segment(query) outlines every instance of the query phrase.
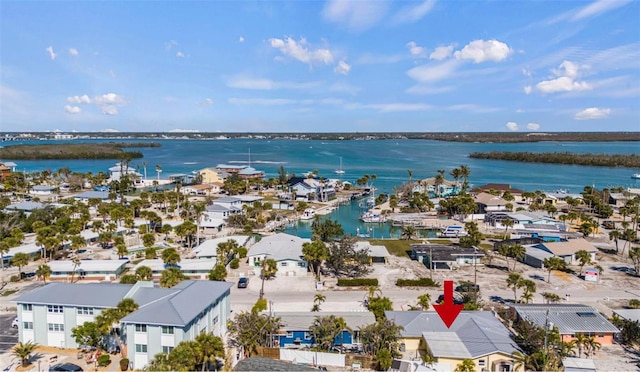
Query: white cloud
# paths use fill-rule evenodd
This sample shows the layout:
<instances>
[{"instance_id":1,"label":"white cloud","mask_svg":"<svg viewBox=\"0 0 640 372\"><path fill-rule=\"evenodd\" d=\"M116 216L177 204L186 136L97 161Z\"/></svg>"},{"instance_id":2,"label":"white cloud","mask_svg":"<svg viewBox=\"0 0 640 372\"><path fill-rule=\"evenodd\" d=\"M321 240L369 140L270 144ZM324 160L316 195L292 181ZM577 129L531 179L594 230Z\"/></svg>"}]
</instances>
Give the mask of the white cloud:
<instances>
[{"instance_id":1,"label":"white cloud","mask_svg":"<svg viewBox=\"0 0 640 372\"><path fill-rule=\"evenodd\" d=\"M78 114L82 112L81 108L77 106L65 105L64 108L67 113L72 114Z\"/></svg>"},{"instance_id":2,"label":"white cloud","mask_svg":"<svg viewBox=\"0 0 640 372\"><path fill-rule=\"evenodd\" d=\"M537 131L540 127L540 125L536 123L528 123L526 127L530 130Z\"/></svg>"},{"instance_id":3,"label":"white cloud","mask_svg":"<svg viewBox=\"0 0 640 372\"><path fill-rule=\"evenodd\" d=\"M435 4L435 0L426 0L414 6L406 6L398 11L393 18L393 23L412 23L422 19L425 15L429 13Z\"/></svg>"},{"instance_id":4,"label":"white cloud","mask_svg":"<svg viewBox=\"0 0 640 372\"><path fill-rule=\"evenodd\" d=\"M482 40L475 40L468 44L461 50L454 53L455 59L474 60L474 63L479 63L489 61L499 62L507 58L513 51L508 45L497 40Z\"/></svg>"},{"instance_id":5,"label":"white cloud","mask_svg":"<svg viewBox=\"0 0 640 372\"><path fill-rule=\"evenodd\" d=\"M589 120L602 119L608 117L612 110L608 108L604 108L590 107L592 108L587 108L575 114L574 119L579 120Z\"/></svg>"},{"instance_id":6,"label":"white cloud","mask_svg":"<svg viewBox=\"0 0 640 372\"><path fill-rule=\"evenodd\" d=\"M442 60L452 55L454 46L452 45L448 45L450 46L440 46L435 49L429 56L430 59L435 60Z\"/></svg>"},{"instance_id":7,"label":"white cloud","mask_svg":"<svg viewBox=\"0 0 640 372\"><path fill-rule=\"evenodd\" d=\"M183 52L179 51L176 53L176 57L180 58L184 58L185 56Z\"/></svg>"},{"instance_id":8,"label":"white cloud","mask_svg":"<svg viewBox=\"0 0 640 372\"><path fill-rule=\"evenodd\" d=\"M580 71L589 66L581 66L569 61L563 61L557 69L552 69L553 74L557 76L557 78L539 82L536 86L537 90L544 94L549 93L579 91L589 90L593 89L592 85L586 82L577 80L580 76Z\"/></svg>"},{"instance_id":9,"label":"white cloud","mask_svg":"<svg viewBox=\"0 0 640 372\"><path fill-rule=\"evenodd\" d=\"M208 98L207 98L197 104L200 106L210 106L214 103L212 99Z\"/></svg>"},{"instance_id":10,"label":"white cloud","mask_svg":"<svg viewBox=\"0 0 640 372\"><path fill-rule=\"evenodd\" d=\"M56 56L57 56L55 52L54 51L52 46L50 46L45 49L48 52L51 59L51 60L55 60Z\"/></svg>"},{"instance_id":11,"label":"white cloud","mask_svg":"<svg viewBox=\"0 0 640 372\"><path fill-rule=\"evenodd\" d=\"M100 107L103 114L112 116L117 115L118 115L119 112L117 107L114 105L105 105Z\"/></svg>"},{"instance_id":12,"label":"white cloud","mask_svg":"<svg viewBox=\"0 0 640 372\"><path fill-rule=\"evenodd\" d=\"M334 69L334 72L338 74L344 75L348 75L352 67L343 60L342 59Z\"/></svg>"},{"instance_id":13,"label":"white cloud","mask_svg":"<svg viewBox=\"0 0 640 372\"><path fill-rule=\"evenodd\" d=\"M344 25L352 31L358 32L363 31L371 27L383 18L387 12L389 1L384 0L370 1L334 0L329 0L325 5L322 14L325 20L330 22L337 23Z\"/></svg>"},{"instance_id":14,"label":"white cloud","mask_svg":"<svg viewBox=\"0 0 640 372\"><path fill-rule=\"evenodd\" d=\"M581 19L593 16L598 15L625 5L632 0L598 0L586 6L579 11L572 18L573 21L581 20Z\"/></svg>"},{"instance_id":15,"label":"white cloud","mask_svg":"<svg viewBox=\"0 0 640 372\"><path fill-rule=\"evenodd\" d=\"M99 130L98 131L98 132L111 133L116 133L120 132L119 130L115 129L107 128L109 129Z\"/></svg>"},{"instance_id":16,"label":"white cloud","mask_svg":"<svg viewBox=\"0 0 640 372\"><path fill-rule=\"evenodd\" d=\"M69 53L73 56L78 56L78 54L79 54L77 49L75 48L69 48Z\"/></svg>"},{"instance_id":17,"label":"white cloud","mask_svg":"<svg viewBox=\"0 0 640 372\"><path fill-rule=\"evenodd\" d=\"M125 99L121 96L117 94L113 93L108 93L106 94L102 94L104 95L94 97L94 102L99 105L120 104L124 104L126 103Z\"/></svg>"},{"instance_id":18,"label":"white cloud","mask_svg":"<svg viewBox=\"0 0 640 372\"><path fill-rule=\"evenodd\" d=\"M71 103L80 104L89 104L91 103L91 99L85 94L86 95L78 96L73 96L67 97L67 102Z\"/></svg>"},{"instance_id":19,"label":"white cloud","mask_svg":"<svg viewBox=\"0 0 640 372\"><path fill-rule=\"evenodd\" d=\"M284 55L295 59L299 61L310 65L317 64L324 64L328 65L333 63L333 57L331 51L327 49L323 49L309 50L307 40L302 37L298 43L290 37L285 38L287 39L270 38L270 46L277 49Z\"/></svg>"},{"instance_id":20,"label":"white cloud","mask_svg":"<svg viewBox=\"0 0 640 372\"><path fill-rule=\"evenodd\" d=\"M426 49L423 47L418 46L414 41L411 41L406 44L406 46L409 50L410 54L415 57L422 58L426 55Z\"/></svg>"},{"instance_id":21,"label":"white cloud","mask_svg":"<svg viewBox=\"0 0 640 372\"><path fill-rule=\"evenodd\" d=\"M518 124L515 122L508 122L506 125L507 129L511 131L517 131L518 129Z\"/></svg>"},{"instance_id":22,"label":"white cloud","mask_svg":"<svg viewBox=\"0 0 640 372\"><path fill-rule=\"evenodd\" d=\"M524 90L524 93L528 95L529 94L532 92L532 86L528 85L526 86L525 86L523 90Z\"/></svg>"},{"instance_id":23,"label":"white cloud","mask_svg":"<svg viewBox=\"0 0 640 372\"><path fill-rule=\"evenodd\" d=\"M200 131L196 129L185 129L175 128L177 129L172 129L167 132L172 133L197 133Z\"/></svg>"},{"instance_id":24,"label":"white cloud","mask_svg":"<svg viewBox=\"0 0 640 372\"><path fill-rule=\"evenodd\" d=\"M165 43L165 49L166 51L170 51L173 47L178 45L178 43L174 40L170 40L169 42Z\"/></svg>"},{"instance_id":25,"label":"white cloud","mask_svg":"<svg viewBox=\"0 0 640 372\"><path fill-rule=\"evenodd\" d=\"M238 41L241 43L243 43L245 40L246 39L242 36L240 36Z\"/></svg>"},{"instance_id":26,"label":"white cloud","mask_svg":"<svg viewBox=\"0 0 640 372\"><path fill-rule=\"evenodd\" d=\"M118 107L126 104L127 103L123 96L113 93L109 93L99 96L95 96L92 101L99 107L103 114L108 115L119 115Z\"/></svg>"},{"instance_id":27,"label":"white cloud","mask_svg":"<svg viewBox=\"0 0 640 372\"><path fill-rule=\"evenodd\" d=\"M413 79L420 82L431 82L446 79L455 72L458 65L457 61L452 60L435 65L425 64L408 70L407 75Z\"/></svg>"}]
</instances>

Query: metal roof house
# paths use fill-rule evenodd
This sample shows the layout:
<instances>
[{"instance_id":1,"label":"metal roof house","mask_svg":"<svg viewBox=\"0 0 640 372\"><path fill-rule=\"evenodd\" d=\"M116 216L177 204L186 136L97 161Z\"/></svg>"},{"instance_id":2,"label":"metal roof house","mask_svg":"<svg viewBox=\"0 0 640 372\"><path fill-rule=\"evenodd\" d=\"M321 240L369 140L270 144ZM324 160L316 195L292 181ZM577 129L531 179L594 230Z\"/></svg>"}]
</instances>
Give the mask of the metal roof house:
<instances>
[{"instance_id":1,"label":"metal roof house","mask_svg":"<svg viewBox=\"0 0 640 372\"><path fill-rule=\"evenodd\" d=\"M183 274L191 279L208 279L209 272L213 269L217 262L217 258L213 258L211 259L182 259L175 267L181 270ZM145 266L151 268L154 279L160 279L164 270L170 266L164 263L162 259L145 259L138 263L135 268L136 271L140 267Z\"/></svg>"},{"instance_id":2,"label":"metal roof house","mask_svg":"<svg viewBox=\"0 0 640 372\"><path fill-rule=\"evenodd\" d=\"M112 260L95 260L80 260L78 266L72 260L60 260L50 261L48 264L51 270L50 280L55 281L63 281L80 280L88 280L111 281L118 279L125 270L128 259Z\"/></svg>"},{"instance_id":3,"label":"metal roof house","mask_svg":"<svg viewBox=\"0 0 640 372\"><path fill-rule=\"evenodd\" d=\"M247 254L249 266L260 266L262 261L266 259L274 259L278 264L278 275L306 275L307 271L307 262L303 258L302 249L302 245L307 242L311 242L311 239L302 238L292 235L279 233L263 238L249 249L248 256Z\"/></svg>"},{"instance_id":4,"label":"metal roof house","mask_svg":"<svg viewBox=\"0 0 640 372\"><path fill-rule=\"evenodd\" d=\"M123 343L127 345L127 356L133 363L133 369L141 370L157 353L169 353L179 342L193 340L199 333L208 332L220 337L226 333L230 312L229 296L232 283L208 281L192 281L186 280L171 288L155 288L152 282L139 282L133 285L108 283L72 284L66 283L51 283L27 292L16 299L19 323L19 341L24 342L32 341L40 345L63 348L79 348L71 334L73 328L88 321L93 321L104 309L115 308L123 298L132 298L140 308L121 319L121 335Z\"/></svg>"},{"instance_id":5,"label":"metal roof house","mask_svg":"<svg viewBox=\"0 0 640 372\"><path fill-rule=\"evenodd\" d=\"M485 255L482 251L473 247L463 247L451 245L431 244L411 244L412 249L411 258L416 260L435 270L439 269L452 270L453 267L458 266L472 265L479 264L481 260Z\"/></svg>"},{"instance_id":6,"label":"metal roof house","mask_svg":"<svg viewBox=\"0 0 640 372\"><path fill-rule=\"evenodd\" d=\"M519 304L511 306L510 312L512 316L517 319L531 322L537 326L543 327L547 324L551 324L558 329L563 341L566 342L573 340L576 334L583 334L587 336L595 336L596 341L603 345L607 345L612 344L614 334L619 333L618 329L593 307L581 304Z\"/></svg>"},{"instance_id":7,"label":"metal roof house","mask_svg":"<svg viewBox=\"0 0 640 372\"><path fill-rule=\"evenodd\" d=\"M418 356L427 354L436 359L433 366L437 370L453 370L465 359L470 359L476 364L476 370L505 371L522 371L523 367L517 362L512 354L515 351L521 352L513 339L509 331L491 312L479 311L462 311L449 329L435 311L422 312L418 311L385 311L386 318L405 328L401 332L401 341L404 345L404 352Z\"/></svg>"},{"instance_id":8,"label":"metal roof house","mask_svg":"<svg viewBox=\"0 0 640 372\"><path fill-rule=\"evenodd\" d=\"M236 235L230 236L222 237L211 239L205 241L193 250L193 251L198 259L208 259L217 258L217 253L219 243L225 243L230 240L234 241L241 247L245 246L249 241L251 237L247 235Z\"/></svg>"},{"instance_id":9,"label":"metal roof house","mask_svg":"<svg viewBox=\"0 0 640 372\"><path fill-rule=\"evenodd\" d=\"M274 315L281 318L282 326L279 333L274 340L274 346L284 348L316 344L310 329L316 318L333 315L337 318L342 318L346 324L352 331L345 330L334 339L334 345L350 345L355 343L359 343L359 330L368 325L375 323L375 316L370 311L364 312L276 312Z\"/></svg>"}]
</instances>

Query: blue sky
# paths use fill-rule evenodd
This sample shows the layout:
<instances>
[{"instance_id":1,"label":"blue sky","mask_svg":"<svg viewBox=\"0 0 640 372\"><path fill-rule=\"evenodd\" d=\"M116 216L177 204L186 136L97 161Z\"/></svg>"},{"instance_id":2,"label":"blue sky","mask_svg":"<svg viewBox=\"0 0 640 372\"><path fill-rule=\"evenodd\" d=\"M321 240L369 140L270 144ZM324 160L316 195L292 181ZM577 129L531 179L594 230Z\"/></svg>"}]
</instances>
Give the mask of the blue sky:
<instances>
[{"instance_id":1,"label":"blue sky","mask_svg":"<svg viewBox=\"0 0 640 372\"><path fill-rule=\"evenodd\" d=\"M603 0L599 1L275 1L5 1L0 2L0 131L176 131L231 132L496 131L544 132L561 131L640 131L640 1Z\"/></svg>"}]
</instances>

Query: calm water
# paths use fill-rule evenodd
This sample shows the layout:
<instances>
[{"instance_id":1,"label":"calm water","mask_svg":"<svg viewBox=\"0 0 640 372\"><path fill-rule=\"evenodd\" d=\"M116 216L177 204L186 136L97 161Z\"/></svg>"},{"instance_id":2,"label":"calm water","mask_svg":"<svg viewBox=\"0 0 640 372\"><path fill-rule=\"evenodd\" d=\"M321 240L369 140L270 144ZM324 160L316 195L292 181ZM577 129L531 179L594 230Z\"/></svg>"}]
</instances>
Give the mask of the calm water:
<instances>
[{"instance_id":1,"label":"calm water","mask_svg":"<svg viewBox=\"0 0 640 372\"><path fill-rule=\"evenodd\" d=\"M322 176L333 178L342 158L344 173L342 179L353 182L364 174L376 174L375 185L380 192L390 192L394 187L408 180L408 170L413 171L413 180L436 176L438 169L445 169L448 175L451 169L467 164L471 172L469 181L473 186L488 183L509 183L512 187L530 191L540 190L547 191L562 189L579 193L585 185L594 185L598 188L619 186L630 187L640 187L640 183L631 179L631 175L640 169L595 167L525 163L472 159L467 156L473 152L498 151L558 152L640 154L640 142L612 142L598 143L548 142L513 144L481 143L458 143L423 140L320 141L312 140L279 140L233 139L229 140L153 140L162 144L160 148L141 148L145 158L132 160L132 166L140 165L142 174L142 162L147 162L147 177L156 177L155 166L159 164L163 168L162 177L176 173L185 173L223 163L248 163L250 154L252 167L265 171L267 177L276 177L280 166L284 166L287 172L300 175L317 169ZM37 171L48 168L55 171L65 164L73 171L92 172L105 171L117 161L113 160L88 161L84 160L60 161L16 161L19 171ZM345 228L345 232L353 234L358 226L364 234L367 227L358 224L357 217L360 213L359 206L355 204L341 208L329 216L342 222L356 217L354 222ZM384 225L369 224L373 229L370 233L371 237L393 236L394 232ZM299 226L297 235L306 235L304 226ZM34 141L33 143L49 143L62 141Z\"/></svg>"}]
</instances>

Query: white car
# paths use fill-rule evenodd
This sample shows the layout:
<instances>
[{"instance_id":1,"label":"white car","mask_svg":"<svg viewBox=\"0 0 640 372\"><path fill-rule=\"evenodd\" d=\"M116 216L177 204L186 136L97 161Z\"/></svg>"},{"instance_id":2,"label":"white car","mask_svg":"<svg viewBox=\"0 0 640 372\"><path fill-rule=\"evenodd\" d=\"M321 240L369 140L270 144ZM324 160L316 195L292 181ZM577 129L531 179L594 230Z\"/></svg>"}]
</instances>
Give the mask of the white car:
<instances>
[{"instance_id":1,"label":"white car","mask_svg":"<svg viewBox=\"0 0 640 372\"><path fill-rule=\"evenodd\" d=\"M18 328L19 326L19 319L17 317L13 320L12 325L13 328Z\"/></svg>"}]
</instances>

